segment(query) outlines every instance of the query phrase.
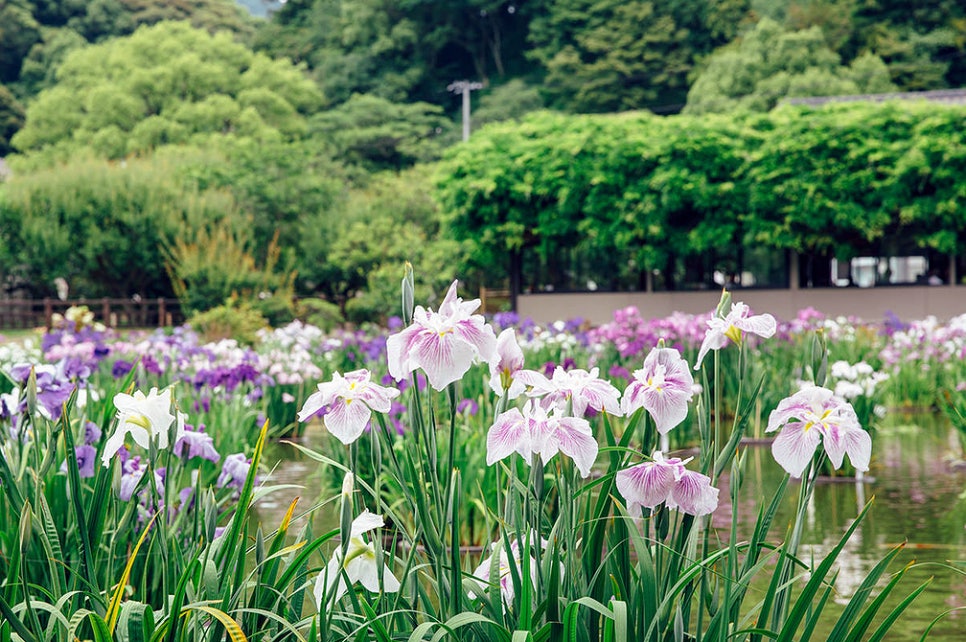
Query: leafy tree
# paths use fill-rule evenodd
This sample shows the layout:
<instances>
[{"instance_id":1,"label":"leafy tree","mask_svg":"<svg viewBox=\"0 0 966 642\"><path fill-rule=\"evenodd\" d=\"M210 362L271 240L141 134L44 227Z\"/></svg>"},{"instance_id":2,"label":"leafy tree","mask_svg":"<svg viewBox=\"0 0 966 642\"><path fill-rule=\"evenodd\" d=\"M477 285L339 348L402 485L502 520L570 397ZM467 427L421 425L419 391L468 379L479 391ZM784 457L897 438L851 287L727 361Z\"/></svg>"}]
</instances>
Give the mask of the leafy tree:
<instances>
[{"instance_id":1,"label":"leafy tree","mask_svg":"<svg viewBox=\"0 0 966 642\"><path fill-rule=\"evenodd\" d=\"M411 261L423 276L418 300L429 300L432 294L445 291L459 262L460 246L442 232L438 207L431 195L430 168L422 166L399 173L381 173L373 176L369 184L351 192L345 202L327 212L308 213L301 221L298 271L302 290L317 293L336 303L356 321L377 319L399 314L398 291L404 261Z\"/></svg>"},{"instance_id":2,"label":"leafy tree","mask_svg":"<svg viewBox=\"0 0 966 642\"><path fill-rule=\"evenodd\" d=\"M882 61L870 55L857 59L851 67L842 66L838 56L830 49L818 27L792 32L785 31L778 23L766 18L761 20L754 29L739 40L715 52L691 87L685 112L695 114L738 110L765 111L775 106L780 99L787 97L816 96L883 92L895 90L888 77L888 72Z\"/></svg>"},{"instance_id":3,"label":"leafy tree","mask_svg":"<svg viewBox=\"0 0 966 642\"><path fill-rule=\"evenodd\" d=\"M639 108L652 104L668 91L684 87L694 53L680 45L688 35L672 14L660 3L638 0L562 0L552 4L546 19L535 22L531 33L535 45L532 54L547 70L544 88L552 105L580 112L616 111Z\"/></svg>"},{"instance_id":4,"label":"leafy tree","mask_svg":"<svg viewBox=\"0 0 966 642\"><path fill-rule=\"evenodd\" d=\"M314 85L293 65L251 52L223 32L213 36L184 23L168 23L139 29L134 35L70 52L57 73L58 84L42 92L27 108L26 124L12 141L19 150L53 159L67 157L76 150L90 147L99 157L114 158L143 153L165 144L188 143L207 145L226 137L249 137L264 141L295 140L306 132L306 117L320 109L324 100Z\"/></svg>"},{"instance_id":5,"label":"leafy tree","mask_svg":"<svg viewBox=\"0 0 966 642\"><path fill-rule=\"evenodd\" d=\"M444 140L451 143L452 137L443 135L452 131L452 123L443 117L441 108L427 103L394 103L378 96L356 94L343 104L318 114L312 120L313 132L332 147L334 156L370 171L389 169L398 171L415 163L438 159Z\"/></svg>"},{"instance_id":6,"label":"leafy tree","mask_svg":"<svg viewBox=\"0 0 966 642\"><path fill-rule=\"evenodd\" d=\"M20 129L24 120L24 110L22 106L8 89L4 85L0 84L0 157L4 156L13 150L9 143L10 139L16 131Z\"/></svg>"},{"instance_id":7,"label":"leafy tree","mask_svg":"<svg viewBox=\"0 0 966 642\"><path fill-rule=\"evenodd\" d=\"M6 0L0 4L0 83L8 83L18 80L23 60L30 50L41 38L40 25L31 14L30 5L26 0Z\"/></svg>"}]
</instances>

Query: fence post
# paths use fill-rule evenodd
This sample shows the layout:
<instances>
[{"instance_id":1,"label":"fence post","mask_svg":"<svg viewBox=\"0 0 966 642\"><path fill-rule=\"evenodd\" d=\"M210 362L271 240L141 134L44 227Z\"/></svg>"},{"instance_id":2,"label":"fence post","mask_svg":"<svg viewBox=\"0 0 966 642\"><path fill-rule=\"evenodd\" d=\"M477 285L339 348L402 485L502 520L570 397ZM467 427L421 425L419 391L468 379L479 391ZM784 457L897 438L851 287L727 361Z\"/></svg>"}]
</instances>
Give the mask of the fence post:
<instances>
[{"instance_id":1,"label":"fence post","mask_svg":"<svg viewBox=\"0 0 966 642\"><path fill-rule=\"evenodd\" d=\"M47 297L43 298L44 309L44 313L45 325L48 330L52 327L52 322L53 308L51 299Z\"/></svg>"},{"instance_id":2,"label":"fence post","mask_svg":"<svg viewBox=\"0 0 966 642\"><path fill-rule=\"evenodd\" d=\"M166 313L165 306L165 301L163 297L158 297L157 301L158 305L158 316L157 327L163 327L165 324Z\"/></svg>"},{"instance_id":3,"label":"fence post","mask_svg":"<svg viewBox=\"0 0 966 642\"><path fill-rule=\"evenodd\" d=\"M106 297L102 297L102 308L101 313L104 324L108 326L114 326L111 322L111 307L109 299Z\"/></svg>"}]
</instances>

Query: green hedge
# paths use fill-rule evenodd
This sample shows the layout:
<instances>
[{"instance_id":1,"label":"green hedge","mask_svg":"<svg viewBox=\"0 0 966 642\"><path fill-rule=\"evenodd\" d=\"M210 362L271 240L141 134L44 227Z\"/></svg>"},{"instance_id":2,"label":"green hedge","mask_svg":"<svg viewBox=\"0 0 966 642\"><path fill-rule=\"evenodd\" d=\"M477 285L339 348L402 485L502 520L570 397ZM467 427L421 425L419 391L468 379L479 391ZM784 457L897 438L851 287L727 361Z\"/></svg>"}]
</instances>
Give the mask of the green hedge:
<instances>
[{"instance_id":1,"label":"green hedge","mask_svg":"<svg viewBox=\"0 0 966 642\"><path fill-rule=\"evenodd\" d=\"M596 257L615 272L662 270L677 257L765 248L849 257L860 251L876 251L896 237L943 254L956 251L966 227L966 108L932 103L898 101L884 104L842 103L816 108L784 106L765 115L659 117L645 113L576 116L543 112L531 115L520 124L498 124L481 129L471 140L452 149L438 168L437 193L447 217L448 229L469 248L467 265L491 266L488 281L493 283L493 266L509 266L508 257L518 250L551 263L566 254Z\"/></svg>"}]
</instances>

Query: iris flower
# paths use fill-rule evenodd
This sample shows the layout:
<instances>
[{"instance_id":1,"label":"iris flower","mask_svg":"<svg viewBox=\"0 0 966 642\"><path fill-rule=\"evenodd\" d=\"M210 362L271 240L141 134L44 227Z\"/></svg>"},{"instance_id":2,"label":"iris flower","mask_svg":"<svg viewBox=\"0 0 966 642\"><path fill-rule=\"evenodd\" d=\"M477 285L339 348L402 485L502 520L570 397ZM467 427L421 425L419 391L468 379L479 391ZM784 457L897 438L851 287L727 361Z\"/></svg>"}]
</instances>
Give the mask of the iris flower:
<instances>
[{"instance_id":1,"label":"iris flower","mask_svg":"<svg viewBox=\"0 0 966 642\"><path fill-rule=\"evenodd\" d=\"M328 407L328 411L323 418L323 422L329 432L346 445L350 445L360 437L369 423L372 411L386 413L390 412L392 400L400 394L398 389L384 387L370 381L370 371L362 369L347 373L343 376L335 372L332 381L318 384L318 390L307 398L298 416L299 421L304 422L323 407Z\"/></svg>"},{"instance_id":2,"label":"iris flower","mask_svg":"<svg viewBox=\"0 0 966 642\"><path fill-rule=\"evenodd\" d=\"M315 600L321 612L323 598L330 596L334 585L336 587L333 601L338 601L348 590L346 576L350 585L358 582L371 592L380 591L380 574L382 578L382 589L386 592L398 592L400 583L387 566L377 564L375 550L372 543L365 540L362 535L385 525L383 517L366 510L352 521L350 532L351 537L343 560L341 547L335 550L327 565L323 568L317 579L314 589Z\"/></svg>"},{"instance_id":3,"label":"iris flower","mask_svg":"<svg viewBox=\"0 0 966 642\"><path fill-rule=\"evenodd\" d=\"M496 344L496 357L489 365L491 374L489 384L496 395L505 395L509 399L513 399L520 395L525 389L525 384L515 376L524 368L524 354L516 339L514 328L506 328L498 336Z\"/></svg>"},{"instance_id":4,"label":"iris flower","mask_svg":"<svg viewBox=\"0 0 966 642\"><path fill-rule=\"evenodd\" d=\"M141 391L135 391L133 395L119 393L114 396L114 404L118 411L116 431L107 440L102 457L103 466L108 466L111 458L117 453L124 444L125 437L129 434L139 446L145 449L149 448L152 439L156 439L158 448L163 449L168 447L170 429L177 419L176 441L184 431L184 415L179 412L177 418L171 411L171 389L167 388L160 392L156 388L152 388L146 397Z\"/></svg>"},{"instance_id":5,"label":"iris flower","mask_svg":"<svg viewBox=\"0 0 966 642\"><path fill-rule=\"evenodd\" d=\"M645 359L642 368L635 371L633 380L625 390L621 403L622 412L628 416L641 407L645 408L654 420L658 432L663 435L679 424L686 418L688 411L688 404L693 395L693 378L687 363L674 348L654 348Z\"/></svg>"},{"instance_id":6,"label":"iris flower","mask_svg":"<svg viewBox=\"0 0 966 642\"><path fill-rule=\"evenodd\" d=\"M519 453L529 465L533 454L539 455L544 464L560 451L572 458L582 477L587 478L597 456L599 448L588 422L584 418L562 416L559 408L554 408L550 414L541 406L530 400L521 412L517 407L503 413L497 418L487 435L487 464L491 465L515 452Z\"/></svg>"},{"instance_id":7,"label":"iris flower","mask_svg":"<svg viewBox=\"0 0 966 642\"><path fill-rule=\"evenodd\" d=\"M851 404L834 395L833 391L823 387L810 386L781 401L770 414L766 432L781 430L772 445L772 453L778 463L793 477L801 477L821 442L835 470L840 467L846 454L857 471L866 472L871 458L871 437L861 426Z\"/></svg>"},{"instance_id":8,"label":"iris flower","mask_svg":"<svg viewBox=\"0 0 966 642\"><path fill-rule=\"evenodd\" d=\"M730 341L740 345L743 333L749 332L767 339L775 334L777 327L776 319L771 314L750 315L750 308L742 302L732 304L731 311L723 318L716 316L708 320L708 329L703 340L694 369L698 370L706 354L711 350L718 350L726 346Z\"/></svg>"},{"instance_id":9,"label":"iris flower","mask_svg":"<svg viewBox=\"0 0 966 642\"><path fill-rule=\"evenodd\" d=\"M710 485L710 478L704 475L687 469L686 465L691 459L683 460L676 458L665 459L661 451L655 451L651 460L618 472L614 481L618 490L627 502L628 512L633 515L642 507L653 508L664 502L668 508L676 509L695 516L710 514L717 508L719 490Z\"/></svg>"},{"instance_id":10,"label":"iris flower","mask_svg":"<svg viewBox=\"0 0 966 642\"><path fill-rule=\"evenodd\" d=\"M519 539L512 537L509 546L512 558L508 555L501 539L492 543L490 555L481 561L473 572L473 576L488 585L491 579L491 572L495 556L499 562L496 571L496 580L500 588L504 603L511 604L515 594L512 578L511 568L515 568L518 574L522 574L522 559ZM531 552L529 562L531 586L536 584L537 564ZM542 540L541 545L545 548L546 542ZM471 591L470 597L476 597Z\"/></svg>"},{"instance_id":11,"label":"iris flower","mask_svg":"<svg viewBox=\"0 0 966 642\"><path fill-rule=\"evenodd\" d=\"M524 369L517 374L517 378L527 386L527 396L540 398L544 407L549 408L556 406L563 408L570 400L574 417L583 418L588 407L598 412L606 412L619 417L621 413L619 398L621 392L607 381L599 378L599 368L594 368L589 371L578 369L567 370L557 365L550 380L539 372Z\"/></svg>"},{"instance_id":12,"label":"iris flower","mask_svg":"<svg viewBox=\"0 0 966 642\"><path fill-rule=\"evenodd\" d=\"M490 363L496 356L496 338L492 328L486 324L482 315L473 314L480 306L479 298L464 303L456 294L457 281L453 281L437 313L416 305L413 316L413 324L387 339L388 371L399 382L417 368L422 368L426 373L431 386L438 391L463 377L477 358Z\"/></svg>"}]
</instances>

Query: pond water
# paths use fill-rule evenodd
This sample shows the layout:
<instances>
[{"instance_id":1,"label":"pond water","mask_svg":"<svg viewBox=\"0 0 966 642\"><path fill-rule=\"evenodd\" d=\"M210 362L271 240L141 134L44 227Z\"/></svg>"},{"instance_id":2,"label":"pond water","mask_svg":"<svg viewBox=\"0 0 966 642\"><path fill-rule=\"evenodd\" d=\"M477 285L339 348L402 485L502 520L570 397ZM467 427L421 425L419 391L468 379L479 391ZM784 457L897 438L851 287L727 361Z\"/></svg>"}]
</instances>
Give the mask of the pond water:
<instances>
[{"instance_id":1,"label":"pond water","mask_svg":"<svg viewBox=\"0 0 966 642\"><path fill-rule=\"evenodd\" d=\"M951 565L966 571L966 467L956 434L941 418L928 415L906 416L890 415L874 439L872 467L865 482L843 481L818 484L808 510L801 556L820 560L836 543L868 499L874 502L871 510L839 557L833 609L842 609L864 577L893 546L906 543L890 570L895 572L910 562L915 562L894 593L893 605L929 578L933 581L904 614L885 640L900 642L919 640L923 631L938 614L956 608L933 628L928 640L951 641L966 640L966 577L947 568ZM279 441L267 447L264 460L269 467L278 462L270 481L299 486L272 495L259 501L258 512L266 531L276 528L294 496L301 496L292 533L304 523L305 515L322 497L337 493L338 478L288 445ZM753 528L759 503L768 499L784 473L772 460L768 446L749 446L739 512L741 527ZM781 538L794 517L798 488L793 482L771 532ZM722 502L711 523L727 538L733 508L727 498L727 479L720 480ZM300 440L308 447L321 450L332 442L316 425ZM317 510L315 532L320 533L336 522L332 504ZM820 630L812 639L823 639ZM757 602L750 596L745 604Z\"/></svg>"}]
</instances>

